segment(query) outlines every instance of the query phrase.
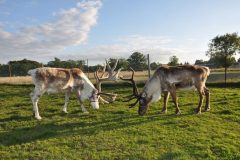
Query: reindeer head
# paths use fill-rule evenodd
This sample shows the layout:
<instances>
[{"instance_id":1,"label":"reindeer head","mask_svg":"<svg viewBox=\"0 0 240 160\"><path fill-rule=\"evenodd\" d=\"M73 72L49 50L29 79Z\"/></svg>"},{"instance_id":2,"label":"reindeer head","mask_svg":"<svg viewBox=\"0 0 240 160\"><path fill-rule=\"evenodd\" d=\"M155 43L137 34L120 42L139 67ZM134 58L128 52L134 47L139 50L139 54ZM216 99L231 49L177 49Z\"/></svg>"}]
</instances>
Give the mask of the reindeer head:
<instances>
[{"instance_id":1,"label":"reindeer head","mask_svg":"<svg viewBox=\"0 0 240 160\"><path fill-rule=\"evenodd\" d=\"M147 97L146 93L144 91L141 95L140 93L139 103L139 107L138 112L139 115L144 115L147 111L150 105L150 103L152 99L152 97Z\"/></svg>"},{"instance_id":2,"label":"reindeer head","mask_svg":"<svg viewBox=\"0 0 240 160\"><path fill-rule=\"evenodd\" d=\"M125 97L125 98L129 98L123 102L129 102L131 100L135 99L137 100L133 103L129 105L129 108L131 108L135 107L137 103L139 103L139 107L138 112L139 115L144 115L149 107L149 105L151 101L151 96L149 99L147 96L144 92L140 94L139 93L137 88L136 83L134 80L134 76L135 72L130 66L130 70L132 71L132 75L131 78L124 78L120 77L120 79L126 81L130 81L133 87L133 93L130 95Z\"/></svg>"}]
</instances>

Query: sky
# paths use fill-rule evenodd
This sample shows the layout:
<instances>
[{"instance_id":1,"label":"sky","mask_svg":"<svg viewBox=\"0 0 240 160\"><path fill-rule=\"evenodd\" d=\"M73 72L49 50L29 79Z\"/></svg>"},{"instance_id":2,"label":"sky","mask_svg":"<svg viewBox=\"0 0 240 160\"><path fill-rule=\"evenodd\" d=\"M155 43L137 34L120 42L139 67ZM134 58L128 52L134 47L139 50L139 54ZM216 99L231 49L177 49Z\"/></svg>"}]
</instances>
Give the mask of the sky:
<instances>
[{"instance_id":1,"label":"sky","mask_svg":"<svg viewBox=\"0 0 240 160\"><path fill-rule=\"evenodd\" d=\"M240 31L240 0L50 0L0 0L0 63L5 64L9 61L16 60L28 59L46 63L52 60L56 57L62 60L88 60L90 65L100 64L104 63L106 58L127 58L134 52L138 51L145 55L150 54L150 62L168 63L171 56L177 56L182 63L187 62L194 63L196 59L208 60L206 53L210 40L216 36ZM238 54L235 58L239 58Z\"/></svg>"}]
</instances>

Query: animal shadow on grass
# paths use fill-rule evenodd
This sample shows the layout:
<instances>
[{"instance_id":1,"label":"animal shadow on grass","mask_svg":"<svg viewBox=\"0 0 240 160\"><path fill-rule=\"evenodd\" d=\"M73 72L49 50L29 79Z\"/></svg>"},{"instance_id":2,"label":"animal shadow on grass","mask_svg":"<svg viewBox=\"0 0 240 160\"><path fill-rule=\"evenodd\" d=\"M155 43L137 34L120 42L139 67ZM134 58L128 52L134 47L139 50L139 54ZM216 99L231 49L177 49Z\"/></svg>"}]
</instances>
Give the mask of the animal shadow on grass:
<instances>
[{"instance_id":1,"label":"animal shadow on grass","mask_svg":"<svg viewBox=\"0 0 240 160\"><path fill-rule=\"evenodd\" d=\"M181 153L175 152L168 152L164 154L160 157L158 158L160 159L164 159L168 160L179 159L177 158L181 157Z\"/></svg>"},{"instance_id":2,"label":"animal shadow on grass","mask_svg":"<svg viewBox=\"0 0 240 160\"><path fill-rule=\"evenodd\" d=\"M2 119L0 119L0 122L7 122L15 120L16 121L24 121L31 120L31 117L29 116L24 116L15 115Z\"/></svg>"},{"instance_id":3,"label":"animal shadow on grass","mask_svg":"<svg viewBox=\"0 0 240 160\"><path fill-rule=\"evenodd\" d=\"M17 97L24 96L24 98L28 97L27 98L29 97L30 100L30 98L29 94L30 92L28 94L24 93L13 93L7 92L7 94L5 93L0 93L0 97L3 99L10 99L8 98L12 99L13 97Z\"/></svg>"},{"instance_id":4,"label":"animal shadow on grass","mask_svg":"<svg viewBox=\"0 0 240 160\"><path fill-rule=\"evenodd\" d=\"M87 123L83 121L79 122L67 122L63 124L59 124L55 122L46 123L42 122L36 122L37 124L32 127L17 128L6 132L0 133L0 138L1 140L0 145L9 146L18 144L22 144L36 141L37 140L45 140L54 137L54 138L66 136L69 137L69 135L73 136L74 135L83 135L90 136L95 135L103 131L110 131L112 130L128 128L132 126L135 126L146 123L150 123L154 121L159 120L165 118L158 115L151 116L147 118L143 118L137 115L128 114L116 116L116 114L108 118L104 118L99 120ZM7 122L7 119L3 120ZM88 118L90 117L85 117Z\"/></svg>"}]
</instances>

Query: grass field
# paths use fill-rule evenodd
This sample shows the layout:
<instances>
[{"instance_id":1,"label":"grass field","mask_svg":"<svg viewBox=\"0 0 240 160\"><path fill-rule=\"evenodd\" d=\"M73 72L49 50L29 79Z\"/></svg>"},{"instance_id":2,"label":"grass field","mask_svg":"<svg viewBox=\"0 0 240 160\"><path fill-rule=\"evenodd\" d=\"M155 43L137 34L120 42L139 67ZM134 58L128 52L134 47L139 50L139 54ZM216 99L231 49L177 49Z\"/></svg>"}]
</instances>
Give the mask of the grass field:
<instances>
[{"instance_id":1,"label":"grass field","mask_svg":"<svg viewBox=\"0 0 240 160\"><path fill-rule=\"evenodd\" d=\"M44 95L39 101L40 113L43 118L41 121L34 120L31 116L32 105L30 101L29 94L34 87L31 85L11 85L1 84L0 91L0 159L30 159L34 160L51 159L184 159L182 160L191 159L240 159L240 110L239 106L240 102L240 88L230 88L226 89L213 87L210 87L211 95L211 112L203 113L197 116L194 112L198 102L198 97L197 93L193 91L183 92L178 92L180 108L183 114L179 116L174 116L175 109L171 101L168 106L168 113L164 115L158 113L162 108L163 103L162 100L152 105L146 116L138 116L137 112L137 108L129 109L127 103L122 103L122 96L127 95L131 92L131 88L124 84L104 87L105 90L118 93L119 97L115 103L100 105L100 110L94 110L88 106L89 114L85 114L80 111L80 107L74 95L71 98L69 106L69 114L64 114L61 112L64 101L64 95L60 94Z\"/></svg>"}]
</instances>

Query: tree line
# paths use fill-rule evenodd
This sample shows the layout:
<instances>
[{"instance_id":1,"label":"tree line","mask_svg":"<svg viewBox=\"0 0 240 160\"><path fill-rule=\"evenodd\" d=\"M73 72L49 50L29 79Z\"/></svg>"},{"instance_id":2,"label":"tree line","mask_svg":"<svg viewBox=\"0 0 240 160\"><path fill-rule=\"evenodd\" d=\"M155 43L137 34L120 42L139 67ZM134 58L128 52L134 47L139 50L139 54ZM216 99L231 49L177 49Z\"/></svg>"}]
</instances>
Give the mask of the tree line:
<instances>
[{"instance_id":1,"label":"tree line","mask_svg":"<svg viewBox=\"0 0 240 160\"><path fill-rule=\"evenodd\" d=\"M0 76L26 76L28 71L28 70L40 67L46 67L67 68L79 68L83 70L85 72L95 72L98 68L103 67L100 65L88 66L84 60L62 60L56 57L55 57L53 61L50 61L45 64L35 61L25 59L17 61L10 61L6 64L0 64ZM142 71L147 69L147 60L143 54L139 52L134 52L128 59L122 58L121 57L118 61L118 65L116 69L123 68L123 70L127 70L130 66L137 71ZM116 59L109 58L109 62L111 66L115 63Z\"/></svg>"},{"instance_id":2,"label":"tree line","mask_svg":"<svg viewBox=\"0 0 240 160\"><path fill-rule=\"evenodd\" d=\"M237 61L234 56L235 55L240 52L240 38L237 33L233 33L228 33L224 35L219 35L210 40L209 48L206 54L209 58L208 62L200 59L201 60L195 60L195 64L199 65L203 65L207 66L211 68L215 68L224 67L225 69L225 78L226 76L227 68L236 62L240 63L240 57ZM65 61L58 58L54 58L54 60L50 61L46 64L35 61L25 59L17 61L9 61L8 64L0 64L0 76L23 76L27 75L27 71L34 68L43 67L71 68L79 68L86 72L95 72L102 65L87 66L86 61L82 60L67 60ZM127 70L130 67L137 71L142 71L148 69L147 60L146 56L139 52L133 52L128 59L122 58L119 59L117 68L115 69L123 68L123 70ZM179 58L174 55L169 58L168 65L172 66L186 64L190 64L187 62L179 63ZM149 67L153 70L157 69L161 64L157 62L152 62ZM114 64L116 60L111 58L110 60L110 66Z\"/></svg>"}]
</instances>

